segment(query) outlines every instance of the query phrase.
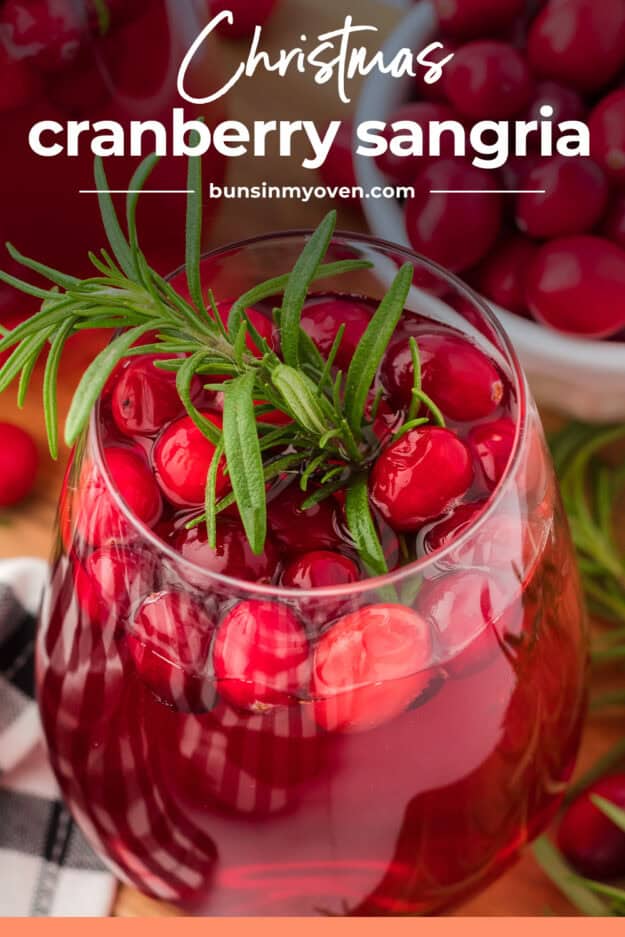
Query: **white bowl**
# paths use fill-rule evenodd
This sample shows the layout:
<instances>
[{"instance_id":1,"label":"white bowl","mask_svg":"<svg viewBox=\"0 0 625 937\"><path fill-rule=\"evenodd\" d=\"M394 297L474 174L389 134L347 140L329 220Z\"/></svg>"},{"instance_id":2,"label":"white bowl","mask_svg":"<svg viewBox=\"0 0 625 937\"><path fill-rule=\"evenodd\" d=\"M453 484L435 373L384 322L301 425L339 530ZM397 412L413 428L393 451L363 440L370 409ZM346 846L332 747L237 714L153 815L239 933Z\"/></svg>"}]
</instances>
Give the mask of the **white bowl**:
<instances>
[{"instance_id":1,"label":"white bowl","mask_svg":"<svg viewBox=\"0 0 625 937\"><path fill-rule=\"evenodd\" d=\"M625 342L604 342L579 339L560 334L534 322L526 320L500 308L491 303L511 338L523 364L538 402L568 416L590 422L610 422L625 420ZM355 120L357 125L371 119L388 120L400 104L409 99L413 79L399 80L373 72L365 84L360 98ZM435 37L437 26L436 14L430 0L421 0L404 18L384 46L389 59L402 48L422 49ZM363 205L371 230L377 236L410 248L401 204L393 199L365 199ZM371 157L356 156L356 171L359 183L366 191L388 182Z\"/></svg>"}]
</instances>

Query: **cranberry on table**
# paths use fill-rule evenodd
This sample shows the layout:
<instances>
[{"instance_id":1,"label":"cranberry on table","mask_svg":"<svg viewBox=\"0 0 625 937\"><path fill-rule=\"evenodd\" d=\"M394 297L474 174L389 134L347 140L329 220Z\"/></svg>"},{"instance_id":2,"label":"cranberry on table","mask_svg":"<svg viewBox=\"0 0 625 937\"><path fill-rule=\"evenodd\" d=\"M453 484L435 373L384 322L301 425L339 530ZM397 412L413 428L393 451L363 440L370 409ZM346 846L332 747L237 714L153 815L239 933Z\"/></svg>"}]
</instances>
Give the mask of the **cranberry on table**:
<instances>
[{"instance_id":1,"label":"cranberry on table","mask_svg":"<svg viewBox=\"0 0 625 937\"><path fill-rule=\"evenodd\" d=\"M487 417L499 407L503 400L505 390L501 375L492 361L476 347L464 338L448 334L423 332L414 336L417 342L421 361L423 389L438 405L446 417L460 421L471 421ZM405 407L410 405L414 383L414 370L410 343L409 339L400 338L391 344L385 357L382 368L382 378L391 397L396 403Z\"/></svg>"},{"instance_id":2,"label":"cranberry on table","mask_svg":"<svg viewBox=\"0 0 625 937\"><path fill-rule=\"evenodd\" d=\"M371 605L339 619L320 639L315 649L313 666L312 695L315 701L315 717L319 726L328 731L362 731L380 726L399 715L420 697L436 675L431 668L432 642L430 627L423 617L404 605Z\"/></svg>"},{"instance_id":3,"label":"cranberry on table","mask_svg":"<svg viewBox=\"0 0 625 937\"><path fill-rule=\"evenodd\" d=\"M353 146L354 127L351 121L347 120L342 123L326 159L318 171L322 181L328 187L348 188L352 190L359 185L355 170ZM352 191L348 199L355 202L359 201Z\"/></svg>"},{"instance_id":4,"label":"cranberry on table","mask_svg":"<svg viewBox=\"0 0 625 937\"><path fill-rule=\"evenodd\" d=\"M446 518L438 522L426 533L423 542L426 553L429 554L444 549L452 544L469 528L485 508L488 502L483 500L476 502L469 502L461 504L454 508Z\"/></svg>"},{"instance_id":5,"label":"cranberry on table","mask_svg":"<svg viewBox=\"0 0 625 937\"><path fill-rule=\"evenodd\" d=\"M371 497L381 514L396 531L416 531L426 522L440 516L469 491L473 478L473 468L471 455L466 445L450 430L434 427L426 427L410 431L382 452L374 465L371 476Z\"/></svg>"},{"instance_id":6,"label":"cranberry on table","mask_svg":"<svg viewBox=\"0 0 625 937\"><path fill-rule=\"evenodd\" d=\"M351 559L337 552L321 550L305 553L287 566L282 575L282 585L287 588L309 590L317 588L325 588L357 582L361 578L357 564Z\"/></svg>"},{"instance_id":7,"label":"cranberry on table","mask_svg":"<svg viewBox=\"0 0 625 937\"><path fill-rule=\"evenodd\" d=\"M271 582L277 569L279 558L278 552L272 538L268 535L262 555L254 554L249 544L242 524L235 519L222 517L218 519L217 529L216 548L209 546L207 528L203 525L188 530L183 527L173 536L172 545L184 559L210 572L252 582ZM203 582L198 576L198 586Z\"/></svg>"},{"instance_id":8,"label":"cranberry on table","mask_svg":"<svg viewBox=\"0 0 625 937\"><path fill-rule=\"evenodd\" d=\"M483 259L495 243L501 227L502 217L502 197L492 191L498 188L497 180L492 173L455 159L438 160L421 172L414 181L415 195L408 199L405 206L407 232L413 249L454 272L466 271Z\"/></svg>"},{"instance_id":9,"label":"cranberry on table","mask_svg":"<svg viewBox=\"0 0 625 937\"><path fill-rule=\"evenodd\" d=\"M132 603L150 593L153 583L154 561L145 551L129 549L125 547L113 545L96 550L82 560L76 559L74 565L74 583L79 603L83 611L93 623L103 623L109 621L119 622L127 616Z\"/></svg>"},{"instance_id":10,"label":"cranberry on table","mask_svg":"<svg viewBox=\"0 0 625 937\"><path fill-rule=\"evenodd\" d=\"M352 300L340 299L333 299L309 303L304 309L301 320L301 326L317 347L324 357L328 357L340 327L344 324L345 330L335 360L335 365L339 368L346 370L351 363L355 351L371 320L372 314L371 307Z\"/></svg>"},{"instance_id":11,"label":"cranberry on table","mask_svg":"<svg viewBox=\"0 0 625 937\"><path fill-rule=\"evenodd\" d=\"M166 355L145 356L133 359L127 367L122 370L112 391L112 411L114 420L119 430L126 435L153 435L165 425L180 415L183 407L176 388L176 373L163 370L155 366L155 361L172 359ZM191 388L192 398L196 400L202 391L201 380L195 375Z\"/></svg>"},{"instance_id":12,"label":"cranberry on table","mask_svg":"<svg viewBox=\"0 0 625 937\"><path fill-rule=\"evenodd\" d=\"M198 506L204 503L207 476L215 453L215 446L196 426L190 417L184 417L169 425L157 439L154 448L152 458L157 481L161 489L172 504L182 507ZM229 486L229 481L224 472L224 466L220 465L217 473L216 486L217 497L223 496ZM221 418L211 412L204 412L203 416L221 430L222 424Z\"/></svg>"},{"instance_id":13,"label":"cranberry on table","mask_svg":"<svg viewBox=\"0 0 625 937\"><path fill-rule=\"evenodd\" d=\"M6 0L0 12L0 38L10 56L17 61L25 61L45 71L56 71L70 65L78 56L86 37L85 26L75 4L70 0Z\"/></svg>"},{"instance_id":14,"label":"cranberry on table","mask_svg":"<svg viewBox=\"0 0 625 937\"><path fill-rule=\"evenodd\" d=\"M0 507L10 507L18 503L30 494L34 486L39 462L39 457L36 445L32 437L20 427L9 423L0 423Z\"/></svg>"},{"instance_id":15,"label":"cranberry on table","mask_svg":"<svg viewBox=\"0 0 625 937\"><path fill-rule=\"evenodd\" d=\"M192 711L200 712L211 709L216 699L215 681L210 669L210 647L214 632L214 622L200 603L187 593L176 591L165 591L148 596L139 607L127 632L127 644L135 667L143 682L161 699L183 712Z\"/></svg>"},{"instance_id":16,"label":"cranberry on table","mask_svg":"<svg viewBox=\"0 0 625 937\"><path fill-rule=\"evenodd\" d=\"M301 506L309 497L311 492L302 492L295 482L268 503L268 526L273 536L282 548L293 553L298 553L316 550L335 549L342 544L338 503L331 497L304 511Z\"/></svg>"},{"instance_id":17,"label":"cranberry on table","mask_svg":"<svg viewBox=\"0 0 625 937\"><path fill-rule=\"evenodd\" d=\"M528 59L532 70L537 76L555 80L584 93L595 92L604 87L617 76L625 64L625 4L618 0L550 0L533 21L528 38Z\"/></svg>"},{"instance_id":18,"label":"cranberry on table","mask_svg":"<svg viewBox=\"0 0 625 937\"><path fill-rule=\"evenodd\" d=\"M433 0L440 25L445 32L453 36L463 39L478 38L484 35L496 34L513 26L517 18L523 14L526 6L526 0Z\"/></svg>"},{"instance_id":19,"label":"cranberry on table","mask_svg":"<svg viewBox=\"0 0 625 937\"><path fill-rule=\"evenodd\" d=\"M538 246L531 240L521 235L513 234L497 246L472 274L471 282L477 290L492 302L509 311L522 316L528 312L525 291L527 269L538 252Z\"/></svg>"},{"instance_id":20,"label":"cranberry on table","mask_svg":"<svg viewBox=\"0 0 625 937\"><path fill-rule=\"evenodd\" d=\"M591 797L598 796L625 810L625 774L617 774L598 781L578 797L568 809L561 823L558 838L560 849L577 872L594 880L608 881L625 875L625 834L592 802Z\"/></svg>"},{"instance_id":21,"label":"cranberry on table","mask_svg":"<svg viewBox=\"0 0 625 937\"><path fill-rule=\"evenodd\" d=\"M591 152L593 157L602 167L610 179L619 185L625 184L625 90L616 90L600 101L591 113L588 122L591 140Z\"/></svg>"},{"instance_id":22,"label":"cranberry on table","mask_svg":"<svg viewBox=\"0 0 625 937\"><path fill-rule=\"evenodd\" d=\"M270 601L243 601L236 605L221 622L218 629L213 652L214 671L219 683L219 694L227 701L243 709L258 710L275 705L287 705L307 691L310 677L309 644L303 626L295 614L288 606Z\"/></svg>"},{"instance_id":23,"label":"cranberry on table","mask_svg":"<svg viewBox=\"0 0 625 937\"><path fill-rule=\"evenodd\" d=\"M533 98L525 118L528 121L541 121L545 119L541 113L541 107L548 106L553 109L553 115L551 119L555 126L566 121L583 121L587 113L587 108L581 95L571 88L567 86L551 80L546 80L536 83ZM540 140L537 135L536 141Z\"/></svg>"},{"instance_id":24,"label":"cranberry on table","mask_svg":"<svg viewBox=\"0 0 625 937\"><path fill-rule=\"evenodd\" d=\"M428 126L433 121L446 121L457 120L457 115L451 107L433 102L419 101L403 105L392 114L382 135L389 144L389 149L375 159L380 170L394 181L401 184L411 182L418 171L433 162L435 158L425 154L421 156L407 155L413 148L411 141L412 133L405 127L396 127L392 125L407 122L416 125L421 131L423 138L427 140ZM441 136L441 158L454 158L454 134L448 133ZM391 141L398 138L393 148L403 155L392 151L390 147Z\"/></svg>"},{"instance_id":25,"label":"cranberry on table","mask_svg":"<svg viewBox=\"0 0 625 937\"><path fill-rule=\"evenodd\" d=\"M517 197L516 208L516 222L519 229L528 236L538 239L548 239L589 232L598 224L608 204L609 188L606 175L597 163L587 158L579 159L557 156L540 163L530 171L525 180L526 189L543 191L525 192Z\"/></svg>"},{"instance_id":26,"label":"cranberry on table","mask_svg":"<svg viewBox=\"0 0 625 937\"><path fill-rule=\"evenodd\" d=\"M488 489L492 491L502 478L510 459L516 436L516 428L514 422L508 417L500 419L471 428L468 439L479 463Z\"/></svg>"},{"instance_id":27,"label":"cranberry on table","mask_svg":"<svg viewBox=\"0 0 625 937\"><path fill-rule=\"evenodd\" d=\"M225 36L233 38L244 38L252 35L257 25L264 26L273 14L279 0L208 0L208 12L212 18L225 10L231 11L235 19L232 27L227 21L220 24L217 30Z\"/></svg>"},{"instance_id":28,"label":"cranberry on table","mask_svg":"<svg viewBox=\"0 0 625 937\"><path fill-rule=\"evenodd\" d=\"M506 120L522 114L531 101L533 90L532 79L525 60L514 46L504 42L484 40L472 42L460 48L445 69L443 80L445 92L450 102L462 116L472 120Z\"/></svg>"},{"instance_id":29,"label":"cranberry on table","mask_svg":"<svg viewBox=\"0 0 625 937\"><path fill-rule=\"evenodd\" d=\"M592 236L579 236L554 240L541 248L529 269L527 281L527 298L530 311L541 322L563 332L590 338L605 338L616 334L625 327L625 251L604 239Z\"/></svg>"}]
</instances>

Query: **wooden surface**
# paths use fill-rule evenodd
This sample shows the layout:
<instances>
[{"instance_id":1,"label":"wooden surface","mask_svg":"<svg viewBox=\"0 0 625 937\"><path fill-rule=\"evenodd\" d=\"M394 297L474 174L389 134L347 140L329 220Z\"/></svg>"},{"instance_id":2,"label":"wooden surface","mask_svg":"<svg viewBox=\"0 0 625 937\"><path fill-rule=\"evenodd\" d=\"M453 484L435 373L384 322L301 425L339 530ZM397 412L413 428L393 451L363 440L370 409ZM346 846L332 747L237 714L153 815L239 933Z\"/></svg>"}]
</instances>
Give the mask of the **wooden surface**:
<instances>
[{"instance_id":1,"label":"wooden surface","mask_svg":"<svg viewBox=\"0 0 625 937\"><path fill-rule=\"evenodd\" d=\"M42 454L42 465L36 490L32 498L9 515L0 518L0 557L27 555L47 557L50 549L56 501L62 477L63 456L58 464L52 464L45 456L44 432L40 401L34 392L21 413L17 413L11 393L0 398L0 420L14 420L27 427L38 439ZM300 94L294 80L258 80L238 87L229 98L231 115L246 122L264 118L289 119L347 117L349 110L339 104L331 88L313 90L307 83ZM570 905L547 882L528 851L506 876L456 913L466 915L535 915L571 913ZM283 0L283 5L267 36L268 46L290 48L297 44L301 32L316 34L339 24L350 6L364 22L379 24L382 34L395 23L396 13L369 0L359 0L357 5L346 0ZM281 202L230 202L222 205L217 223L210 235L210 243L217 245L265 231L314 225L330 206L318 201L305 205L286 200ZM266 160L241 159L230 162L229 184L251 184L261 181L310 184L312 174L301 169L298 159L286 160L273 157ZM588 724L579 769L588 766L622 735L622 712L620 717L607 718ZM115 913L123 916L176 914L174 910L147 899L131 889L121 887ZM72 376L80 365L81 352L75 351L62 371L67 378L62 390L61 413L71 392ZM342 207L340 211L340 227L364 231L364 223L357 210ZM239 61L244 44L223 42L221 50L225 69Z\"/></svg>"}]
</instances>

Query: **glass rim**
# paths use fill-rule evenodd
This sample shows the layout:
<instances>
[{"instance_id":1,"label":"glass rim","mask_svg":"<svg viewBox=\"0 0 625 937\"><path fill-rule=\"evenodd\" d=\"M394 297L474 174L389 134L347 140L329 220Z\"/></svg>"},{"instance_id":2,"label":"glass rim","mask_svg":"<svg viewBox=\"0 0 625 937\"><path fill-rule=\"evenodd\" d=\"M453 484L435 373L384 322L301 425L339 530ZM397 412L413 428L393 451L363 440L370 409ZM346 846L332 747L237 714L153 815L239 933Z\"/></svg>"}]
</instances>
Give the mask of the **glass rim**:
<instances>
[{"instance_id":1,"label":"glass rim","mask_svg":"<svg viewBox=\"0 0 625 937\"><path fill-rule=\"evenodd\" d=\"M241 579L212 571L184 557L133 514L113 484L103 454L104 449L99 422L100 398L92 412L89 425L89 434L95 441L95 455L97 467L118 509L151 549L165 556L194 577L201 577L228 589L246 593L260 600L284 599L292 603L338 598L343 599L401 584L406 580L423 573L428 568L439 564L466 544L491 518L505 496L509 481L517 469L525 440L529 414L527 381L510 338L493 311L482 297L456 275L435 262L411 250L386 240L361 233L339 230L333 236L330 247L338 241L361 244L397 259L401 257L436 274L472 304L493 330L510 367L518 403L518 414L515 420L515 436L512 452L503 475L484 507L461 534L444 547L411 563L383 575L365 578L354 583L308 589L293 588ZM239 250L282 240L300 240L312 235L313 229L292 229L254 236L202 252L201 261ZM166 276L169 282L186 269L184 263Z\"/></svg>"}]
</instances>

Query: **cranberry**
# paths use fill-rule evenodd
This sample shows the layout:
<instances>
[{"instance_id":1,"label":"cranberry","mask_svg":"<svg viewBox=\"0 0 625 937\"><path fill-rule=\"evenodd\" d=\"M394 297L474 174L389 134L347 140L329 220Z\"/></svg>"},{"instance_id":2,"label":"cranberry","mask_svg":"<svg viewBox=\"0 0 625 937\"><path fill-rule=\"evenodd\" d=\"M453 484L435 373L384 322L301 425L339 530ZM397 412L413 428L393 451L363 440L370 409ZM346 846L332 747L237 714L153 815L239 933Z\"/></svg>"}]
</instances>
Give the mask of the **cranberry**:
<instances>
[{"instance_id":1,"label":"cranberry","mask_svg":"<svg viewBox=\"0 0 625 937\"><path fill-rule=\"evenodd\" d=\"M350 584L358 581L360 577L358 566L353 560L336 552L319 550L306 553L295 560L285 569L282 578L282 585L288 588L308 590Z\"/></svg>"},{"instance_id":2,"label":"cranberry","mask_svg":"<svg viewBox=\"0 0 625 937\"><path fill-rule=\"evenodd\" d=\"M234 16L234 22L232 26L226 21L218 26L218 31L225 36L232 38L242 38L252 36L257 25L264 26L272 15L279 0L208 0L208 8L210 16L214 17L225 10L231 11Z\"/></svg>"},{"instance_id":3,"label":"cranberry","mask_svg":"<svg viewBox=\"0 0 625 937\"><path fill-rule=\"evenodd\" d=\"M523 56L511 45L503 42L483 40L470 43L460 49L446 68L443 80L448 99L461 115L472 120L503 120L512 118L522 113L530 103L533 89L529 70Z\"/></svg>"},{"instance_id":4,"label":"cranberry","mask_svg":"<svg viewBox=\"0 0 625 937\"><path fill-rule=\"evenodd\" d=\"M538 76L554 79L585 93L599 90L616 77L625 62L625 7L620 0L602 0L601 4L593 0L551 0L537 16L530 29L528 39L528 58L531 69Z\"/></svg>"},{"instance_id":5,"label":"cranberry","mask_svg":"<svg viewBox=\"0 0 625 937\"><path fill-rule=\"evenodd\" d=\"M481 261L495 243L501 226L502 216L502 200L500 195L491 193L498 186L491 173L454 159L435 162L420 173L414 182L415 194L406 202L406 223L408 236L415 250L455 272L467 270ZM433 194L452 190L465 193L470 190L484 192L488 194Z\"/></svg>"},{"instance_id":6,"label":"cranberry","mask_svg":"<svg viewBox=\"0 0 625 937\"><path fill-rule=\"evenodd\" d=\"M158 483L163 492L174 505L185 507L196 506L204 504L207 475L215 453L215 447L194 424L190 417L183 417L173 423L160 435L155 444L153 452L153 462ZM216 488L217 497L222 496L230 486L221 464L217 473ZM221 430L222 425L221 418L209 412L204 412L203 416Z\"/></svg>"},{"instance_id":7,"label":"cranberry","mask_svg":"<svg viewBox=\"0 0 625 937\"><path fill-rule=\"evenodd\" d=\"M319 169L319 175L326 186L339 189L344 187L350 189L352 201L358 201L357 197L353 192L354 188L358 186L358 182L355 169L353 147L354 128L352 121L346 120L342 124L326 159Z\"/></svg>"},{"instance_id":8,"label":"cranberry","mask_svg":"<svg viewBox=\"0 0 625 937\"><path fill-rule=\"evenodd\" d=\"M335 361L336 366L345 370L348 369L356 349L371 320L372 311L369 306L354 301L342 299L333 299L308 304L303 312L301 322L302 327L325 357L329 355L340 327L345 324L345 331Z\"/></svg>"},{"instance_id":9,"label":"cranberry","mask_svg":"<svg viewBox=\"0 0 625 937\"><path fill-rule=\"evenodd\" d=\"M135 359L121 372L112 392L112 411L115 422L119 430L126 435L152 435L159 431L163 425L178 417L183 407L176 388L176 374L155 367L155 361L168 360L171 356L164 355L150 356L145 355ZM199 378L195 377L192 387L192 396L195 400L203 390Z\"/></svg>"},{"instance_id":10,"label":"cranberry","mask_svg":"<svg viewBox=\"0 0 625 937\"><path fill-rule=\"evenodd\" d=\"M492 491L502 478L509 462L516 436L516 428L513 420L507 417L474 427L469 434L469 442L481 467L488 489Z\"/></svg>"},{"instance_id":11,"label":"cranberry","mask_svg":"<svg viewBox=\"0 0 625 937\"><path fill-rule=\"evenodd\" d=\"M601 234L613 243L625 250L625 194L621 195L616 195L611 201L610 206L601 226Z\"/></svg>"},{"instance_id":12,"label":"cranberry","mask_svg":"<svg viewBox=\"0 0 625 937\"><path fill-rule=\"evenodd\" d=\"M415 79L416 97L427 101L446 102L446 97L442 77L434 83L427 83L425 79L429 68L417 69L417 74ZM456 44L446 37L437 37L438 48L431 50L428 54L428 61L433 64L440 64L456 51ZM445 66L443 66L443 75L444 71Z\"/></svg>"},{"instance_id":13,"label":"cranberry","mask_svg":"<svg viewBox=\"0 0 625 937\"><path fill-rule=\"evenodd\" d=\"M593 229L599 221L607 205L609 192L607 179L601 168L592 159L578 159L556 156L541 163L529 172L525 182L528 189L543 190L543 194L525 192L516 199L516 223L520 230L531 237L539 239L547 239L576 234L582 234Z\"/></svg>"},{"instance_id":14,"label":"cranberry","mask_svg":"<svg viewBox=\"0 0 625 937\"><path fill-rule=\"evenodd\" d=\"M243 709L260 710L268 706L290 704L298 694L306 690L309 679L309 649L306 634L298 618L288 606L268 601L244 601L235 606L219 625L213 653L215 673L218 679L220 693L225 700Z\"/></svg>"},{"instance_id":15,"label":"cranberry","mask_svg":"<svg viewBox=\"0 0 625 937\"><path fill-rule=\"evenodd\" d=\"M456 506L444 520L440 521L427 532L423 542L426 553L432 553L446 548L459 538L474 522L487 505L486 501L464 503Z\"/></svg>"},{"instance_id":16,"label":"cranberry","mask_svg":"<svg viewBox=\"0 0 625 937\"><path fill-rule=\"evenodd\" d=\"M113 542L123 542L133 539L133 526L117 505L98 467L91 462L86 462L83 467L78 486L78 503L76 507L76 527L83 540L95 547L104 546ZM154 526L160 518L162 510L162 499L156 482L140 450L112 446L104 449L104 460L112 488L126 505L132 515L142 523L150 527Z\"/></svg>"},{"instance_id":17,"label":"cranberry","mask_svg":"<svg viewBox=\"0 0 625 937\"><path fill-rule=\"evenodd\" d=\"M277 549L271 537L267 538L263 552L260 556L253 554L241 523L232 518L219 518L217 528L217 537L215 550L209 545L207 531L205 526L196 527L190 530L183 528L177 532L172 541L173 546L185 559L210 572L252 582L271 582L277 569L279 558ZM199 588L207 581L200 578L198 582Z\"/></svg>"},{"instance_id":18,"label":"cranberry","mask_svg":"<svg viewBox=\"0 0 625 937\"><path fill-rule=\"evenodd\" d=\"M590 114L589 121L592 157L600 164L611 180L622 186L625 181L625 90L617 90L603 99Z\"/></svg>"},{"instance_id":19,"label":"cranberry","mask_svg":"<svg viewBox=\"0 0 625 937\"><path fill-rule=\"evenodd\" d=\"M394 148L407 155L397 155L389 149L376 159L379 169L397 183L410 183L418 171L433 162L434 157L409 155L411 135L405 128L396 128L392 125L404 122L417 126L426 140L430 122L457 120L457 115L450 107L432 102L415 102L404 105L391 115L383 135L389 145L395 138L407 138L407 143L396 143ZM454 136L450 133L441 137L441 157L451 159L454 155Z\"/></svg>"},{"instance_id":20,"label":"cranberry","mask_svg":"<svg viewBox=\"0 0 625 937\"><path fill-rule=\"evenodd\" d=\"M24 429L9 423L0 423L0 507L9 507L14 505L30 494L34 487L39 461L37 447L32 437Z\"/></svg>"},{"instance_id":21,"label":"cranberry","mask_svg":"<svg viewBox=\"0 0 625 937\"><path fill-rule=\"evenodd\" d=\"M268 504L269 528L277 541L284 549L296 553L318 550L330 550L338 548L342 543L339 524L338 505L331 497L303 512L302 505L311 493L300 491L296 484L293 484Z\"/></svg>"},{"instance_id":22,"label":"cranberry","mask_svg":"<svg viewBox=\"0 0 625 937\"><path fill-rule=\"evenodd\" d=\"M452 335L427 332L416 336L421 361L423 389L438 405L447 417L461 421L471 421L484 418L494 412L501 404L504 396L504 387L501 376L496 367L479 349L463 338ZM382 369L384 383L393 400L399 405L406 406L410 404L414 382L414 370L409 339L400 338L391 344L385 357Z\"/></svg>"},{"instance_id":23,"label":"cranberry","mask_svg":"<svg viewBox=\"0 0 625 937\"><path fill-rule=\"evenodd\" d=\"M451 431L435 427L426 427L409 432L382 452L375 464L371 478L371 496L382 515L397 531L414 531L427 521L443 514L455 500L466 494L472 482L473 472L470 452L462 441Z\"/></svg>"},{"instance_id":24,"label":"cranberry","mask_svg":"<svg viewBox=\"0 0 625 937\"><path fill-rule=\"evenodd\" d=\"M260 311L254 308L246 309L246 314L251 324L258 333L268 344L272 350L277 350L278 346L276 338L276 331L271 321ZM227 325L229 316L233 303L230 301L226 302L221 302L217 304L217 309L224 325ZM263 352L259 350L251 334L247 333L246 342L248 350L258 357L262 357Z\"/></svg>"},{"instance_id":25,"label":"cranberry","mask_svg":"<svg viewBox=\"0 0 625 937\"><path fill-rule=\"evenodd\" d=\"M527 311L525 288L527 271L538 250L537 245L529 239L521 235L512 235L495 248L492 252L473 273L472 282L476 289L491 301L504 309L519 315L525 315Z\"/></svg>"},{"instance_id":26,"label":"cranberry","mask_svg":"<svg viewBox=\"0 0 625 937\"><path fill-rule=\"evenodd\" d=\"M576 799L566 813L560 827L558 838L560 848L570 863L580 874L595 880L605 881L625 876L625 835L590 799L598 795L621 809L625 808L625 774L618 774L600 780Z\"/></svg>"},{"instance_id":27,"label":"cranberry","mask_svg":"<svg viewBox=\"0 0 625 937\"><path fill-rule=\"evenodd\" d=\"M580 236L554 240L542 247L528 270L527 287L528 306L533 315L542 322L563 332L594 338L604 338L618 333L625 325L625 251L606 240L591 236Z\"/></svg>"},{"instance_id":28,"label":"cranberry","mask_svg":"<svg viewBox=\"0 0 625 937\"><path fill-rule=\"evenodd\" d=\"M46 71L56 71L69 65L77 58L85 39L84 25L71 0L6 0L0 14L0 38L11 58L17 61L25 60Z\"/></svg>"},{"instance_id":29,"label":"cranberry","mask_svg":"<svg viewBox=\"0 0 625 937\"><path fill-rule=\"evenodd\" d=\"M533 100L525 117L526 121L541 121L545 119L541 113L541 108L547 106L553 108L553 115L552 119L555 126L567 121L582 121L586 118L587 109L581 96L571 88L553 81L546 80L540 82L536 85Z\"/></svg>"},{"instance_id":30,"label":"cranberry","mask_svg":"<svg viewBox=\"0 0 625 937\"><path fill-rule=\"evenodd\" d=\"M36 72L30 69L27 64L12 59L3 46L0 46L0 113L12 110L21 107L37 96L41 88L40 80Z\"/></svg>"},{"instance_id":31,"label":"cranberry","mask_svg":"<svg viewBox=\"0 0 625 937\"><path fill-rule=\"evenodd\" d=\"M111 21L111 29L136 19L145 12L151 0L105 0L106 9ZM102 5L102 0L87 0L87 5L89 24L92 30L99 30Z\"/></svg>"},{"instance_id":32,"label":"cranberry","mask_svg":"<svg viewBox=\"0 0 625 937\"><path fill-rule=\"evenodd\" d=\"M360 731L376 727L396 717L421 696L435 676L431 670L432 639L429 626L421 616L402 605L373 605L342 617L319 640L314 654L312 689L317 723L326 730Z\"/></svg>"},{"instance_id":33,"label":"cranberry","mask_svg":"<svg viewBox=\"0 0 625 937\"><path fill-rule=\"evenodd\" d=\"M445 32L463 39L476 38L486 35L500 32L512 26L517 18L524 12L526 0L433 0L441 27Z\"/></svg>"},{"instance_id":34,"label":"cranberry","mask_svg":"<svg viewBox=\"0 0 625 937\"><path fill-rule=\"evenodd\" d=\"M96 550L81 562L76 559L74 567L75 589L81 608L90 620L95 623L102 623L112 619L116 624L126 617L133 602L144 597L152 589L154 566L153 560L147 553L117 546L111 546Z\"/></svg>"},{"instance_id":35,"label":"cranberry","mask_svg":"<svg viewBox=\"0 0 625 937\"><path fill-rule=\"evenodd\" d=\"M201 604L187 593L172 591L154 594L145 599L137 611L127 635L128 648L137 671L143 681L158 697L181 711L203 711L211 709L215 700L215 682L210 670L210 647L214 631L214 623Z\"/></svg>"}]
</instances>

